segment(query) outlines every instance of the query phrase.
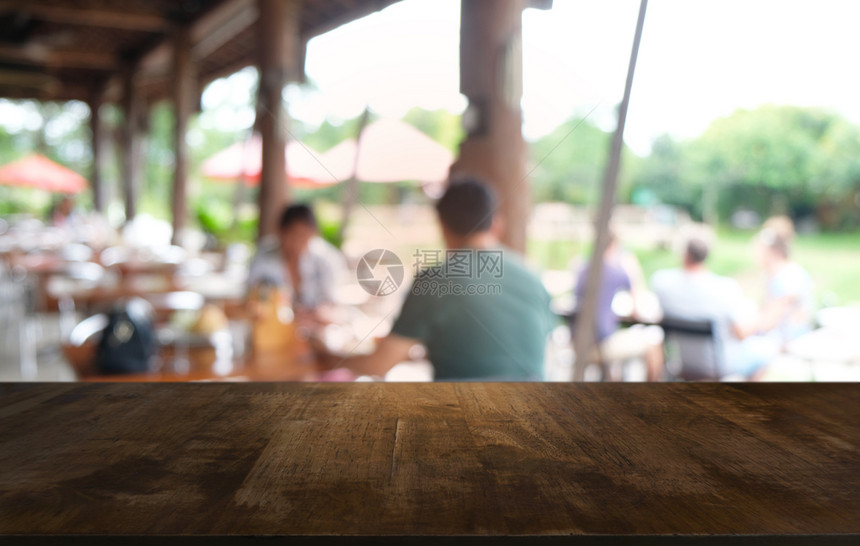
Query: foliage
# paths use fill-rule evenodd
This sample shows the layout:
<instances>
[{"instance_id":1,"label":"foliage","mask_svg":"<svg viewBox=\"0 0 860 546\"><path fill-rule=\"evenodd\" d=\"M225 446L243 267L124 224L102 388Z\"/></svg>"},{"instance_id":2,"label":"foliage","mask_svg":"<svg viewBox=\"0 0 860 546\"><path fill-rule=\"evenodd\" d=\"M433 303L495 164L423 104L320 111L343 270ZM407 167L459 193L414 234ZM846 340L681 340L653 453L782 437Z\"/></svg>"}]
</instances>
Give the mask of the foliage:
<instances>
[{"instance_id":1,"label":"foliage","mask_svg":"<svg viewBox=\"0 0 860 546\"><path fill-rule=\"evenodd\" d=\"M229 200L212 196L206 196L197 200L194 205L194 216L202 230L213 237L221 247L234 242L250 242L256 239L259 217L257 211L252 207L244 207L234 208Z\"/></svg>"},{"instance_id":2,"label":"foliage","mask_svg":"<svg viewBox=\"0 0 860 546\"><path fill-rule=\"evenodd\" d=\"M86 105L78 101L71 101L63 103L0 99L1 102L14 104L20 114L13 119L0 121L0 165L19 159L31 153L39 153L87 177L89 173L92 159L89 143L91 138L88 122L89 110ZM7 214L27 212L40 216L44 215L50 207L52 196L42 191L26 188L9 188L0 186L0 197L2 201L0 213ZM78 198L78 204L87 205L90 198L86 192Z\"/></svg>"},{"instance_id":3,"label":"foliage","mask_svg":"<svg viewBox=\"0 0 860 546\"><path fill-rule=\"evenodd\" d=\"M234 212L228 204L221 200L213 199L209 198L198 201L195 206L196 217L201 227L204 231L213 235L219 239L225 238L233 224Z\"/></svg>"},{"instance_id":4,"label":"foliage","mask_svg":"<svg viewBox=\"0 0 860 546\"><path fill-rule=\"evenodd\" d=\"M259 215L256 209L246 207L238 213L236 219L232 236L226 239L230 242L250 242L255 240L258 233L259 219Z\"/></svg>"},{"instance_id":5,"label":"foliage","mask_svg":"<svg viewBox=\"0 0 860 546\"><path fill-rule=\"evenodd\" d=\"M7 131L5 127L0 126L0 165L2 165L12 161L21 156L17 148L15 135L14 135Z\"/></svg>"},{"instance_id":6,"label":"foliage","mask_svg":"<svg viewBox=\"0 0 860 546\"><path fill-rule=\"evenodd\" d=\"M343 238L340 232L340 221L330 221L321 218L318 219L320 235L323 239L337 248L341 248L343 243Z\"/></svg>"},{"instance_id":7,"label":"foliage","mask_svg":"<svg viewBox=\"0 0 860 546\"><path fill-rule=\"evenodd\" d=\"M684 208L693 208L701 202L701 187L684 175L684 150L680 144L667 135L659 136L653 143L651 153L647 158L637 158L635 171L632 176L634 187L632 194L632 199L635 204L650 204L654 201ZM698 209L694 212L700 213Z\"/></svg>"},{"instance_id":8,"label":"foliage","mask_svg":"<svg viewBox=\"0 0 860 546\"><path fill-rule=\"evenodd\" d=\"M172 109L167 102L162 102L153 106L148 119L149 131L146 139L141 196L141 211L146 212L158 218L166 220L170 218L170 204L172 200L172 180L175 162L172 136L174 121Z\"/></svg>"},{"instance_id":9,"label":"foliage","mask_svg":"<svg viewBox=\"0 0 860 546\"><path fill-rule=\"evenodd\" d=\"M716 120L700 137L679 143L666 136L655 141L651 156L643 160L634 178L635 190L650 190L664 202L682 206L698 217L710 213L723 221L738 209L754 210L762 217L784 212L798 218L817 215L824 228L843 228L857 225L857 208L851 204L860 193L860 129L835 113L813 108L766 105L753 110L739 110L727 117ZM828 221L821 212L829 206L835 210ZM708 205L709 194L714 200Z\"/></svg>"},{"instance_id":10,"label":"foliage","mask_svg":"<svg viewBox=\"0 0 860 546\"><path fill-rule=\"evenodd\" d=\"M53 202L51 196L42 191L26 188L4 186L0 186L0 216L5 216L24 213L28 213L34 215L39 218L47 218L50 209Z\"/></svg>"},{"instance_id":11,"label":"foliage","mask_svg":"<svg viewBox=\"0 0 860 546\"><path fill-rule=\"evenodd\" d=\"M335 123L330 120L326 120L315 128L307 126L296 120L291 121L290 130L293 136L299 139L312 148L323 153L344 140L357 137L360 115L358 117L344 121L340 123ZM372 115L369 121L373 120Z\"/></svg>"},{"instance_id":12,"label":"foliage","mask_svg":"<svg viewBox=\"0 0 860 546\"><path fill-rule=\"evenodd\" d=\"M447 148L456 155L460 143L465 135L461 121L461 116L443 109L427 110L416 107L408 111L403 118L403 120L429 136L434 140Z\"/></svg>"},{"instance_id":13,"label":"foliage","mask_svg":"<svg viewBox=\"0 0 860 546\"><path fill-rule=\"evenodd\" d=\"M533 200L537 202L548 201L558 201L574 204L589 204L595 202L606 165L611 138L611 134L603 131L586 119L572 118L556 128L553 132L531 144L531 156L530 177ZM629 191L631 166L635 157L625 145L622 154L622 168L619 180L619 195L626 196Z\"/></svg>"},{"instance_id":14,"label":"foliage","mask_svg":"<svg viewBox=\"0 0 860 546\"><path fill-rule=\"evenodd\" d=\"M682 141L665 135L654 140L650 155L640 158L624 148L617 200L645 205L664 203L687 209L696 219L709 216L724 222L738 209L755 210L761 217L786 212L796 219L814 216L823 228L835 230L860 226L860 127L833 112L815 108L769 105L750 110L740 110L716 121L700 136ZM595 204L604 170L611 136L588 120L576 117L565 122L552 133L530 144L530 181L533 201L559 201L575 204ZM35 150L87 176L92 163L87 106L80 102L49 103L11 101L21 114L0 124L0 165ZM191 118L188 136L190 151L190 201L196 205L214 199L230 210L254 200L256 190L244 189L238 194L234 184L201 180L198 167L205 158L249 136L252 128L233 123L229 129L220 124L222 109L250 108L253 92L244 97L228 96L225 103ZM145 169L139 210L164 219L169 218L174 166L172 108L165 102L152 107L145 146ZM463 135L459 116L443 110L429 111L414 107L403 119L455 152ZM290 123L290 134L322 153L358 132L359 117L339 122L328 120L314 127L295 120ZM413 185L360 184L359 199L365 205L396 203L418 189ZM32 191L0 188L3 214L27 210L41 215L51 196L34 196ZM103 177L112 200L122 196L116 144L106 148ZM316 203L342 201L343 184L326 188L293 190L293 199ZM108 143L115 143L121 121L116 108L106 104L102 109ZM78 203L89 206L89 192L82 195Z\"/></svg>"}]
</instances>

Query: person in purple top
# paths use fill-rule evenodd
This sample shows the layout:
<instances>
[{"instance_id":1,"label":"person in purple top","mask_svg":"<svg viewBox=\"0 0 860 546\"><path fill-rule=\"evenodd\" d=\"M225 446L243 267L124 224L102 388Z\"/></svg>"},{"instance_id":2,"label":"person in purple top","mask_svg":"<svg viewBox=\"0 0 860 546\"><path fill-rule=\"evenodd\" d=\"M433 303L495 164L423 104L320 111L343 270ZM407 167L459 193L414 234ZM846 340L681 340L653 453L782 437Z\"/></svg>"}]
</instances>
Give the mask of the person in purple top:
<instances>
[{"instance_id":1,"label":"person in purple top","mask_svg":"<svg viewBox=\"0 0 860 546\"><path fill-rule=\"evenodd\" d=\"M612 301L617 293L625 291L630 292L632 288L630 278L617 257L617 242L613 242L607 250L604 260L601 282L596 312L596 333L598 342L602 342L619 329L619 318L612 309ZM588 263L581 270L578 276L576 293L577 301L582 301L584 297L586 281L588 274Z\"/></svg>"},{"instance_id":2,"label":"person in purple top","mask_svg":"<svg viewBox=\"0 0 860 546\"><path fill-rule=\"evenodd\" d=\"M622 248L616 235L612 234L604 254L601 282L596 311L596 334L600 356L604 362L621 362L636 358L643 360L647 367L647 380L652 381L659 380L662 374L662 334L658 328L635 325L631 328L619 329L620 319L613 309L612 305L617 293L626 292L630 294L633 305L629 318L635 318L637 314L635 303L640 292L645 286L641 268L635 256ZM588 262L582 266L578 274L575 293L578 302L583 300L588 272Z\"/></svg>"}]
</instances>

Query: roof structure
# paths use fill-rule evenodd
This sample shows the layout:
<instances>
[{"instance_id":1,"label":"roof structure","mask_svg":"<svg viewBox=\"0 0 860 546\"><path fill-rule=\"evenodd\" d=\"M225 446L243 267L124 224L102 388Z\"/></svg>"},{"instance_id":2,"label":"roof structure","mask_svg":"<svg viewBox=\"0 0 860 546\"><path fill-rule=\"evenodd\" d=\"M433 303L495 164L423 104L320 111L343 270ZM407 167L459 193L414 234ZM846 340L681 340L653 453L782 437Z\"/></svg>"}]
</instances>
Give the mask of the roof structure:
<instances>
[{"instance_id":1,"label":"roof structure","mask_svg":"<svg viewBox=\"0 0 860 546\"><path fill-rule=\"evenodd\" d=\"M254 23L258 17L258 1L250 0L0 0L0 97L48 100L92 100L95 93L100 99L116 100L120 93L122 73L134 67L135 84L142 99L152 101L169 96L170 87L172 36L181 28L189 29L192 59L199 89L211 81L255 62L258 44ZM301 43L305 45L310 38L390 5L399 0L305 0L301 3L299 24Z\"/></svg>"},{"instance_id":2,"label":"roof structure","mask_svg":"<svg viewBox=\"0 0 860 546\"><path fill-rule=\"evenodd\" d=\"M0 97L61 101L77 99L89 103L93 162L90 180L95 210L105 211L107 187L100 166L105 146L99 104L116 102L123 114L114 139L121 162L116 184L121 186L127 221L135 217L141 191L147 114L152 103L165 98L173 105L173 190L171 200L174 242L179 243L189 215L188 196L189 151L186 137L190 116L198 109L202 88L212 80L253 64L260 70L255 130L260 134L259 237L275 232L280 208L289 200L289 187L284 184L287 112L282 106L284 85L303 79L306 44L312 37L389 6L399 0L0 0ZM510 247L524 252L529 203L521 198L525 190L525 145L521 134L522 52L522 11L529 8L550 9L553 0L460 0L460 90L469 102L468 128L453 165L448 151L430 152L413 163L398 139L381 139L383 154L366 169L362 157L368 151L363 138L358 152L346 150L344 165L359 178L379 181L402 180L442 180L447 173L477 175L491 182L500 196L500 214L506 218L501 239ZM335 179L332 157L320 161ZM420 164L434 167L430 174L412 172ZM373 164L385 166L385 171L367 172Z\"/></svg>"}]
</instances>

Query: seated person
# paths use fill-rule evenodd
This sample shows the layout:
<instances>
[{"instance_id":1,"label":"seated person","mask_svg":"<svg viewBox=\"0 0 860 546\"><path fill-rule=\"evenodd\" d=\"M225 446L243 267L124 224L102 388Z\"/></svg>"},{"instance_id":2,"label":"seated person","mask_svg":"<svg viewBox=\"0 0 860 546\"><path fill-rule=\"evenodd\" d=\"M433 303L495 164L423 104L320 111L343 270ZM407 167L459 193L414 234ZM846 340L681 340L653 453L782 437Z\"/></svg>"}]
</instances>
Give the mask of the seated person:
<instances>
[{"instance_id":1,"label":"seated person","mask_svg":"<svg viewBox=\"0 0 860 546\"><path fill-rule=\"evenodd\" d=\"M71 196L65 195L52 208L49 215L50 224L55 227L64 228L72 227L76 219L74 208L74 200Z\"/></svg>"},{"instance_id":2,"label":"seated person","mask_svg":"<svg viewBox=\"0 0 860 546\"><path fill-rule=\"evenodd\" d=\"M647 381L658 381L662 375L662 334L659 328L637 324L625 329L619 329L619 318L612 309L613 298L620 292L630 292L633 303L633 317L637 315L636 302L644 288L641 267L633 254L624 250L619 243L617 236L613 233L604 253L602 275L596 311L596 334L600 355L604 360L609 362L626 360L632 358L642 358L647 367ZM576 287L577 302L583 301L588 275L589 263L585 263L578 275Z\"/></svg>"},{"instance_id":3,"label":"seated person","mask_svg":"<svg viewBox=\"0 0 860 546\"><path fill-rule=\"evenodd\" d=\"M757 237L757 256L767 278L766 295L758 318L750 327L750 334L756 333L770 337L781 347L786 343L811 330L814 307L813 283L809 275L800 265L789 260L789 240L785 234L781 234L770 228L765 228Z\"/></svg>"},{"instance_id":4,"label":"seated person","mask_svg":"<svg viewBox=\"0 0 860 546\"><path fill-rule=\"evenodd\" d=\"M693 374L704 378L717 379L721 376L739 375L748 378L757 378L774 355L769 347L762 346L755 338L748 338L748 330L743 317L744 299L739 286L735 280L709 272L705 264L709 251L708 245L703 239L693 238L687 242L683 262L683 268L657 271L652 277L651 284L666 317L688 320L711 320L714 329L713 352L712 358L718 362L703 362L710 353L708 341L697 338L684 339L681 349L681 357L685 365L700 368ZM709 374L704 368L714 366L721 363L721 369Z\"/></svg>"},{"instance_id":5,"label":"seated person","mask_svg":"<svg viewBox=\"0 0 860 546\"><path fill-rule=\"evenodd\" d=\"M512 251L500 247L495 234L500 224L494 220L496 203L491 189L474 179L452 182L436 206L448 254L444 263L429 268L418 274L389 335L378 341L376 349L372 354L343 358L331 353L318 341L316 347L324 363L331 367L345 367L359 374L382 376L398 363L409 360L412 348L423 343L435 371L435 380L540 380L543 376L544 351L547 335L557 320L550 309L550 298L538 277L528 270L519 256Z\"/></svg>"},{"instance_id":6,"label":"seated person","mask_svg":"<svg viewBox=\"0 0 860 546\"><path fill-rule=\"evenodd\" d=\"M779 236L789 245L793 243L795 236L795 231L794 224L790 217L783 215L769 217L762 225L762 230L772 232Z\"/></svg>"},{"instance_id":7,"label":"seated person","mask_svg":"<svg viewBox=\"0 0 860 546\"><path fill-rule=\"evenodd\" d=\"M291 298L293 309L298 316L316 320L324 320L325 309L334 303L334 289L340 281L346 268L345 261L339 251L320 237L315 216L311 208L304 203L286 206L281 216L277 238L261 241L256 255L252 261L247 282L249 290L261 284L267 284L283 288Z\"/></svg>"}]
</instances>

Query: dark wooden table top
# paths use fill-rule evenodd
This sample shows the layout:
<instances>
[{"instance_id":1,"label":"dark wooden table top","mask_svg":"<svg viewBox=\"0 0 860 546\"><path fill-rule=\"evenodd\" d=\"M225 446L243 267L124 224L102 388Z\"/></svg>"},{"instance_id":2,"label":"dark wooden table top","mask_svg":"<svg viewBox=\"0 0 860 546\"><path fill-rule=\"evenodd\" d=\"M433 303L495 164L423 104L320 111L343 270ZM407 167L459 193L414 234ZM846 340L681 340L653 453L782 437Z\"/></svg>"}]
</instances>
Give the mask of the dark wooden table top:
<instances>
[{"instance_id":1,"label":"dark wooden table top","mask_svg":"<svg viewBox=\"0 0 860 546\"><path fill-rule=\"evenodd\" d=\"M460 536L513 535L517 545L548 538L550 543L598 544L612 536L626 544L647 544L713 535L720 541L782 536L781 543L856 543L860 535L860 391L854 384L525 384L521 383L353 384L249 384L0 384L0 531L5 541L62 537L129 535L253 535L299 536L299 541L334 536L353 543L360 536L399 535L396 544L413 544L420 535Z\"/></svg>"}]
</instances>

